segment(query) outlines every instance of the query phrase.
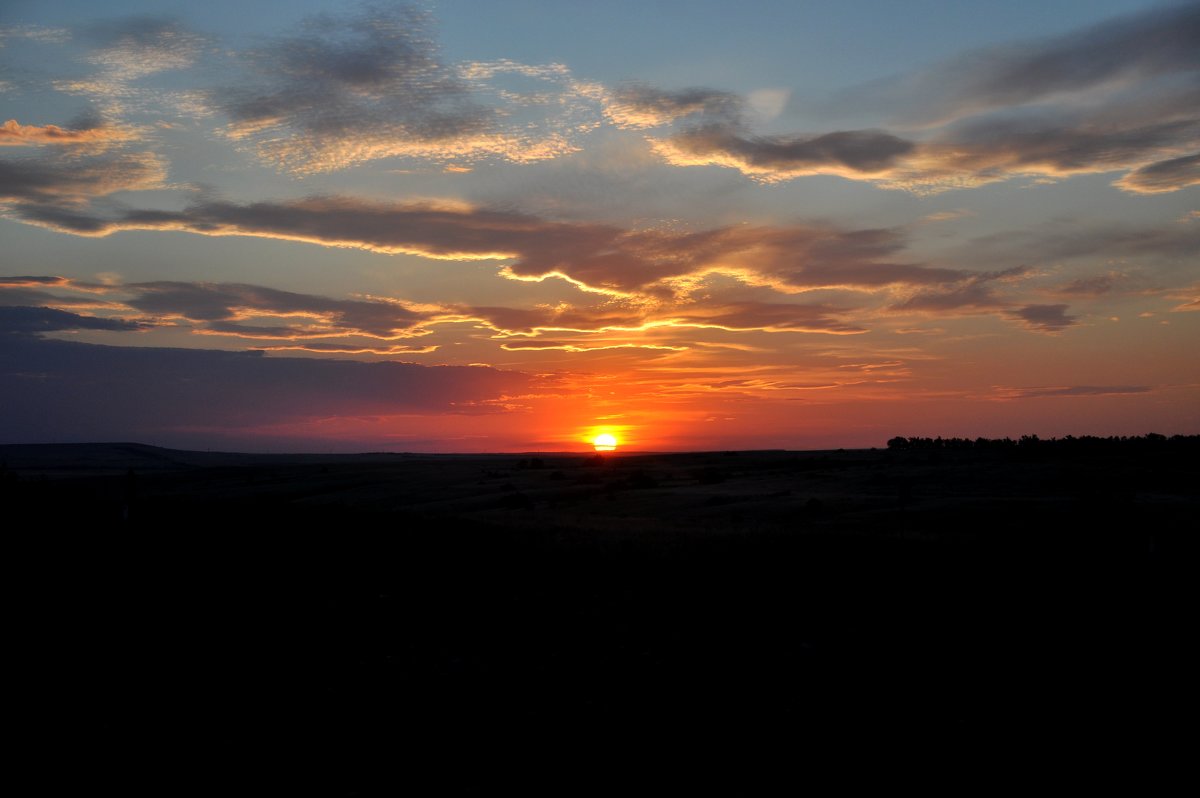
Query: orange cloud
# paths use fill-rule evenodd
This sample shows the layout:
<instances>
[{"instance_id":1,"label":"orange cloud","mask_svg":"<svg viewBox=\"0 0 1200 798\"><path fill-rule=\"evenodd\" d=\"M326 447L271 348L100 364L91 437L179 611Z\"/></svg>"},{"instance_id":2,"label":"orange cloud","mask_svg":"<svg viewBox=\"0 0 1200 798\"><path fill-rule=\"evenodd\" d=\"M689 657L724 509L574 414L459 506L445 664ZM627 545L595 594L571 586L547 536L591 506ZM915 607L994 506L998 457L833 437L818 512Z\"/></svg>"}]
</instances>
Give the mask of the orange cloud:
<instances>
[{"instance_id":1,"label":"orange cloud","mask_svg":"<svg viewBox=\"0 0 1200 798\"><path fill-rule=\"evenodd\" d=\"M107 126L82 129L63 128L56 125L37 126L20 124L14 119L9 119L0 128L0 146L27 146L48 145L77 146L92 151L98 151L114 144L126 142L136 139L137 135L131 130Z\"/></svg>"}]
</instances>

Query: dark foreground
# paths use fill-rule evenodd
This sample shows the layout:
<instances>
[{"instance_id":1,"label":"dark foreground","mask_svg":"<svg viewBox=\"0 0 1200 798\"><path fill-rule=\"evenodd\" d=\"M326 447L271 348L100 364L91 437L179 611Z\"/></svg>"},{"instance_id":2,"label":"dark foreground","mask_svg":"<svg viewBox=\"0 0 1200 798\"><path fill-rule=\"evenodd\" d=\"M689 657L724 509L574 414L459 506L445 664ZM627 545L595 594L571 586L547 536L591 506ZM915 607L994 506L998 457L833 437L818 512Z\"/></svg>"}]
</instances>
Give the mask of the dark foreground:
<instances>
[{"instance_id":1,"label":"dark foreground","mask_svg":"<svg viewBox=\"0 0 1200 798\"><path fill-rule=\"evenodd\" d=\"M214 781L218 793L364 794L434 771L441 794L522 784L569 794L605 787L634 760L668 761L677 745L695 753L753 748L763 758L812 765L824 750L918 745L935 758L1006 745L1027 758L1070 741L1125 751L1148 743L1164 762L1193 717L1195 518L1200 517L1200 458L1195 448L1162 444L1069 451L884 451L592 456L248 456L177 452L133 445L0 448L10 581L17 586L18 650L30 673L35 746L67 753L103 783L154 784L146 763L177 763L161 789ZM718 754L702 754L667 777L719 785ZM576 763L569 781L548 783L551 764ZM221 781L232 763L252 763L256 775ZM745 791L760 771L750 767L732 781Z\"/></svg>"}]
</instances>

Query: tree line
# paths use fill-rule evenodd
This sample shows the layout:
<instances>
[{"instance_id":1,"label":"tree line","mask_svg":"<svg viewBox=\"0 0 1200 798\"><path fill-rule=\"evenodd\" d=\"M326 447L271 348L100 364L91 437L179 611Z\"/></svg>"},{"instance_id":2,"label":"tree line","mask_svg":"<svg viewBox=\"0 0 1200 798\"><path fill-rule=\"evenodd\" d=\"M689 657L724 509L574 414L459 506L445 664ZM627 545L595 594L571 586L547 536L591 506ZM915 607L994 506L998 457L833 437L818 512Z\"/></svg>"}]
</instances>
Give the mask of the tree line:
<instances>
[{"instance_id":1,"label":"tree line","mask_svg":"<svg viewBox=\"0 0 1200 798\"><path fill-rule=\"evenodd\" d=\"M1008 437L997 439L979 438L938 437L934 438L896 436L887 441L888 450L998 450L1044 448L1058 450L1074 450L1159 447L1188 448L1200 447L1200 435L1176 435L1168 436L1156 433L1149 433L1142 436L1072 436L1041 438L1036 435L1023 435L1016 439Z\"/></svg>"}]
</instances>

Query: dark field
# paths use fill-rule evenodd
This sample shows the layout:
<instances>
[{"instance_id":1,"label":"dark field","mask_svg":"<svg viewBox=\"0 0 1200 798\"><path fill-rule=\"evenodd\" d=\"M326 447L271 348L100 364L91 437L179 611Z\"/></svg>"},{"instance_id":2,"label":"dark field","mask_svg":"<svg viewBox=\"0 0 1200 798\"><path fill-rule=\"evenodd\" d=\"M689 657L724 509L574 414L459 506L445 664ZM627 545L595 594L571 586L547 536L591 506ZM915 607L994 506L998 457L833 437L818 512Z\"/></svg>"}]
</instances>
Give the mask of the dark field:
<instances>
[{"instance_id":1,"label":"dark field","mask_svg":"<svg viewBox=\"0 0 1200 798\"><path fill-rule=\"evenodd\" d=\"M108 769L127 767L131 757L261 761L267 749L293 752L286 773L325 794L362 794L367 777L360 766L317 767L337 756L403 769L439 765L443 793L503 783L486 752L506 751L502 767L536 780L544 760L617 749L613 761L663 756L664 746L687 739L725 748L760 736L800 758L834 742L926 745L939 756L1003 740L1027 750L1067 739L1169 745L1175 723L1192 724L1196 518L1200 509L1200 452L1191 440L1090 447L651 455L281 456L179 452L135 445L0 447L10 581L17 586L18 633L39 699L36 738L93 751ZM602 768L577 774L569 794L612 776Z\"/></svg>"}]
</instances>

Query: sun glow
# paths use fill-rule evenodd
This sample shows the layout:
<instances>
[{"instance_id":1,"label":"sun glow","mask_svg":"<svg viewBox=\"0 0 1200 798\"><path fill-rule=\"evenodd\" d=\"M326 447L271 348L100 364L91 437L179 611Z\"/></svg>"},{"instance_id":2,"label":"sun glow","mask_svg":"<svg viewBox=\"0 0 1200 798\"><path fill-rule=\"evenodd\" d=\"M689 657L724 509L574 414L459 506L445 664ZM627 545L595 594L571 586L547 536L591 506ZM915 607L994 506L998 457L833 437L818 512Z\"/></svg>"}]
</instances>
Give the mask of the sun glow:
<instances>
[{"instance_id":1,"label":"sun glow","mask_svg":"<svg viewBox=\"0 0 1200 798\"><path fill-rule=\"evenodd\" d=\"M618 442L614 435L607 433L596 435L592 442L594 447L597 452L608 451L614 451Z\"/></svg>"}]
</instances>

